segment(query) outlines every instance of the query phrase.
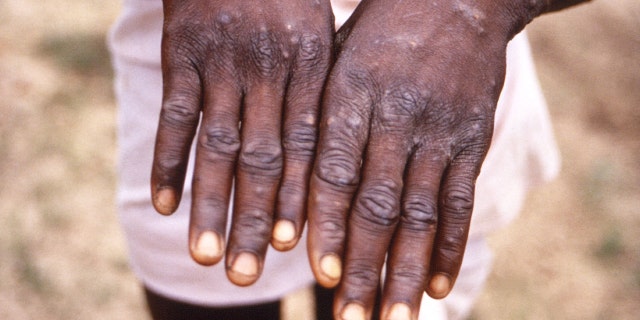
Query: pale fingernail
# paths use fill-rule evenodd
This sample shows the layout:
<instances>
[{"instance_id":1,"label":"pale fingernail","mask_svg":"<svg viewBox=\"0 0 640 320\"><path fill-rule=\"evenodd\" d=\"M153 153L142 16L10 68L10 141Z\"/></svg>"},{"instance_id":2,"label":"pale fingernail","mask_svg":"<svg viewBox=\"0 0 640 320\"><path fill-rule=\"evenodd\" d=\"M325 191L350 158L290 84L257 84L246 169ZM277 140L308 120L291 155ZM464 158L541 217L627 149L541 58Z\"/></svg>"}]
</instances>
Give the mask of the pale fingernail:
<instances>
[{"instance_id":1,"label":"pale fingernail","mask_svg":"<svg viewBox=\"0 0 640 320\"><path fill-rule=\"evenodd\" d=\"M451 280L447 275L441 274L436 274L431 278L429 285L431 292L434 298L438 299L443 298L448 294L450 290Z\"/></svg>"},{"instance_id":2,"label":"pale fingernail","mask_svg":"<svg viewBox=\"0 0 640 320\"><path fill-rule=\"evenodd\" d=\"M157 191L154 201L154 206L158 212L164 215L170 215L175 211L176 207L176 195L174 190L169 188L165 188Z\"/></svg>"},{"instance_id":3,"label":"pale fingernail","mask_svg":"<svg viewBox=\"0 0 640 320\"><path fill-rule=\"evenodd\" d=\"M407 304L403 303L395 303L391 308L386 319L389 320L400 320L411 319L411 310L409 306Z\"/></svg>"},{"instance_id":4,"label":"pale fingernail","mask_svg":"<svg viewBox=\"0 0 640 320\"><path fill-rule=\"evenodd\" d=\"M342 270L341 266L341 262L339 258L334 254L327 254L321 258L320 265L321 270L325 275L333 280L340 279Z\"/></svg>"},{"instance_id":5,"label":"pale fingernail","mask_svg":"<svg viewBox=\"0 0 640 320\"><path fill-rule=\"evenodd\" d=\"M359 304L355 303L348 303L343 309L341 313L341 318L344 320L364 320L366 319L365 310L363 306Z\"/></svg>"},{"instance_id":6,"label":"pale fingernail","mask_svg":"<svg viewBox=\"0 0 640 320\"><path fill-rule=\"evenodd\" d=\"M209 265L214 264L219 261L222 257L223 253L223 247L222 242L220 238L215 232L210 231L206 231L199 235L196 245L194 249L194 258L200 263L205 265Z\"/></svg>"},{"instance_id":7,"label":"pale fingernail","mask_svg":"<svg viewBox=\"0 0 640 320\"><path fill-rule=\"evenodd\" d=\"M248 252L242 252L237 255L230 270L233 274L233 282L239 285L248 285L253 283L257 279L258 271L258 261L257 256L253 254Z\"/></svg>"},{"instance_id":8,"label":"pale fingernail","mask_svg":"<svg viewBox=\"0 0 640 320\"><path fill-rule=\"evenodd\" d=\"M285 220L279 220L275 225L273 232L273 238L277 241L281 243L288 243L294 240L296 236L296 232L295 225L291 221Z\"/></svg>"}]
</instances>

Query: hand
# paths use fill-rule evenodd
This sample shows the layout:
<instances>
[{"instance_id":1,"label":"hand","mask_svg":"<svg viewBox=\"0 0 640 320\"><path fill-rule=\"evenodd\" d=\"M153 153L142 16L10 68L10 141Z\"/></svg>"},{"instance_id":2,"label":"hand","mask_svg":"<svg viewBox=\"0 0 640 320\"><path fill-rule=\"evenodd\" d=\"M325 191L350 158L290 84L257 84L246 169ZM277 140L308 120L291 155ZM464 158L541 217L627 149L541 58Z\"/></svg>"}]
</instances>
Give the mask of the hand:
<instances>
[{"instance_id":1,"label":"hand","mask_svg":"<svg viewBox=\"0 0 640 320\"><path fill-rule=\"evenodd\" d=\"M325 89L317 157L310 183L308 256L319 284L332 288L340 282L333 311L337 319L362 319L370 317L385 258L387 267L381 310L383 318L417 318L421 296L425 290L434 298L446 297L456 279L462 260L472 212L475 181L491 141L495 108L504 80L506 46L511 37L528 21L515 19L514 9L494 1L440 1L408 0L402 1L364 0L337 36L338 56Z\"/></svg>"},{"instance_id":2,"label":"hand","mask_svg":"<svg viewBox=\"0 0 640 320\"><path fill-rule=\"evenodd\" d=\"M229 279L239 285L249 285L256 281L261 272L266 250L273 233L272 246L283 251L292 248L299 239L305 220L307 188L315 146L319 100L332 57L333 21L329 1L282 0L164 0L165 20L162 47L162 65L164 86L163 103L157 135L151 182L153 204L158 212L169 215L177 209L182 192L191 143L196 138L196 149L189 240L190 255L200 264L211 265L220 261L226 250L226 266ZM228 206L233 182L235 186L233 219L228 246L225 245L225 230Z\"/></svg>"}]
</instances>

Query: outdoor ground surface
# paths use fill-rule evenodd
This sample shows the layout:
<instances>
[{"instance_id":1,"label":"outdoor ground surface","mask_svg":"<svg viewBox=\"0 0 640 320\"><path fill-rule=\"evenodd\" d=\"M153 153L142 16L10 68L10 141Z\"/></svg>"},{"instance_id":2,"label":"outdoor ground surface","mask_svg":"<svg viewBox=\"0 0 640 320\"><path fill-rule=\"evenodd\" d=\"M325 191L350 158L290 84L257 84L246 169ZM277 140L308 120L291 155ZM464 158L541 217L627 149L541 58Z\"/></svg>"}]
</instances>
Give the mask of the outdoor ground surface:
<instances>
[{"instance_id":1,"label":"outdoor ground surface","mask_svg":"<svg viewBox=\"0 0 640 320\"><path fill-rule=\"evenodd\" d=\"M145 319L146 315L137 283L129 270L114 205L115 169L115 108L111 85L111 74L103 36L119 10L117 2L92 0L22 1L0 0L0 319ZM520 218L490 239L496 253L495 268L471 318L475 319L639 319L640 302L640 3L636 0L601 0L588 5L537 19L529 29L540 77L550 108L563 158L563 171L556 181L533 191ZM296 299L291 312L305 313Z\"/></svg>"}]
</instances>

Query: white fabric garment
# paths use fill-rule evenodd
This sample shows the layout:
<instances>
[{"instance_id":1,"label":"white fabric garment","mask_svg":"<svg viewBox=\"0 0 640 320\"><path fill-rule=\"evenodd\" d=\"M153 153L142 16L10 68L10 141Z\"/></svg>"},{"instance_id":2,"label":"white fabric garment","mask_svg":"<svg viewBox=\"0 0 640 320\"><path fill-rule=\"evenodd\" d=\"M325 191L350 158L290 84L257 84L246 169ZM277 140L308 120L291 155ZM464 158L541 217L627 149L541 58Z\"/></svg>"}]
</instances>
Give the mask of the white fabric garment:
<instances>
[{"instance_id":1,"label":"white fabric garment","mask_svg":"<svg viewBox=\"0 0 640 320\"><path fill-rule=\"evenodd\" d=\"M278 299L313 282L305 247L306 238L292 251L284 253L269 249L262 276L253 286L237 287L227 280L223 263L210 267L202 267L190 259L187 242L190 201L191 165L180 208L174 215L167 217L156 214L150 203L149 184L154 141L162 94L162 77L160 67L160 45L162 26L162 0L124 0L122 12L112 29L109 38L116 78L115 85L118 104L119 182L117 197L120 218L127 240L131 266L138 278L154 291L170 298L197 304L215 306L230 306L265 302ZM488 232L504 225L518 213L528 188L553 177L558 170L559 161L543 97L538 84L526 36L522 33L510 43L508 50L508 66L506 82L498 105L493 142L477 183L475 206L468 246L461 274L450 297L439 301L425 298L421 312L421 319L454 319L462 317L469 311L490 270L491 254L483 239ZM359 2L351 0L332 0L337 26L345 21Z\"/></svg>"}]
</instances>

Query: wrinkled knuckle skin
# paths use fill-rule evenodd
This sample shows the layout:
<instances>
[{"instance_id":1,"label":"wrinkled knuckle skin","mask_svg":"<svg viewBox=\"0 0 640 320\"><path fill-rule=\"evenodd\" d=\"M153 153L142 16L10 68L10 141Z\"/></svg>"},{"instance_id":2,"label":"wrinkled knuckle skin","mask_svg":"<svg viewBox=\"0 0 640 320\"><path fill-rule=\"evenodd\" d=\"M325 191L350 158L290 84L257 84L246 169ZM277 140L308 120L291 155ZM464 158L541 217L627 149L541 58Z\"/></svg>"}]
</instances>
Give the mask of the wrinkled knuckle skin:
<instances>
[{"instance_id":1,"label":"wrinkled knuckle skin","mask_svg":"<svg viewBox=\"0 0 640 320\"><path fill-rule=\"evenodd\" d=\"M446 269L456 269L460 266L464 251L466 239L466 237L462 237L446 236L442 241L441 245L437 249L438 264ZM453 270L447 270L449 273L456 274Z\"/></svg>"},{"instance_id":2,"label":"wrinkled knuckle skin","mask_svg":"<svg viewBox=\"0 0 640 320\"><path fill-rule=\"evenodd\" d=\"M267 212L260 210L247 210L247 211L234 215L233 227L235 233L234 238L238 239L238 237L245 239L253 239L253 241L262 242L266 241L271 238L272 222L272 218Z\"/></svg>"},{"instance_id":3,"label":"wrinkled knuckle skin","mask_svg":"<svg viewBox=\"0 0 640 320\"><path fill-rule=\"evenodd\" d=\"M462 219L470 217L474 202L474 187L463 183L456 183L456 185L449 188L449 190L445 190L443 195L442 206L445 212L452 213Z\"/></svg>"},{"instance_id":4,"label":"wrinkled knuckle skin","mask_svg":"<svg viewBox=\"0 0 640 320\"><path fill-rule=\"evenodd\" d=\"M202 188L199 190L194 190L194 194L197 198L197 201L194 201L192 205L192 213L195 214L207 215L213 213L227 213L227 208L228 200L223 196L218 194L210 193L206 192L206 189ZM202 185L205 178L199 175L194 175L193 177L194 185ZM202 229L206 229L206 225L204 225ZM205 183L209 181L204 181Z\"/></svg>"},{"instance_id":5,"label":"wrinkled knuckle skin","mask_svg":"<svg viewBox=\"0 0 640 320\"><path fill-rule=\"evenodd\" d=\"M223 156L226 158L235 158L240 148L240 139L237 131L219 127L214 127L210 128L206 128L205 131L200 140L199 146L206 151L214 154Z\"/></svg>"},{"instance_id":6,"label":"wrinkled knuckle skin","mask_svg":"<svg viewBox=\"0 0 640 320\"><path fill-rule=\"evenodd\" d=\"M239 165L242 170L252 175L268 176L273 177L280 177L283 167L283 162L282 149L280 145L272 142L256 141L251 141L243 145L239 158Z\"/></svg>"},{"instance_id":7,"label":"wrinkled knuckle skin","mask_svg":"<svg viewBox=\"0 0 640 320\"><path fill-rule=\"evenodd\" d=\"M456 144L452 149L454 156L453 162L460 163L467 165L469 169L469 174L478 175L481 167L482 162L488 151L491 141L493 130L493 123L487 123L487 119L474 119L463 123L455 133L459 137Z\"/></svg>"},{"instance_id":8,"label":"wrinkled knuckle skin","mask_svg":"<svg viewBox=\"0 0 640 320\"><path fill-rule=\"evenodd\" d=\"M472 102L467 102L464 108L464 118L461 114L457 114L457 120L453 126L455 128L453 131L459 138L458 140L462 142L461 145L469 144L484 145L488 146L492 137L494 122L494 112L491 110L486 110L492 108L485 106L490 103Z\"/></svg>"},{"instance_id":9,"label":"wrinkled knuckle skin","mask_svg":"<svg viewBox=\"0 0 640 320\"><path fill-rule=\"evenodd\" d=\"M189 107L194 105L194 102L185 95L181 96L173 96L163 103L160 120L163 125L173 129L192 131L196 126L200 116L199 110L195 110Z\"/></svg>"},{"instance_id":10,"label":"wrinkled knuckle skin","mask_svg":"<svg viewBox=\"0 0 640 320\"><path fill-rule=\"evenodd\" d=\"M274 34L267 31L263 31L255 35L250 38L250 55L252 62L260 75L264 77L273 77L277 72L283 59L282 55L282 51Z\"/></svg>"},{"instance_id":11,"label":"wrinkled knuckle skin","mask_svg":"<svg viewBox=\"0 0 640 320\"><path fill-rule=\"evenodd\" d=\"M317 134L314 126L304 125L298 124L284 129L283 145L288 158L293 157L298 157L302 160L307 160L313 156L317 140Z\"/></svg>"},{"instance_id":12,"label":"wrinkled knuckle skin","mask_svg":"<svg viewBox=\"0 0 640 320\"><path fill-rule=\"evenodd\" d=\"M399 200L398 198L400 186L395 183L389 181L385 181L379 184L371 186L365 186L362 190L358 199L355 212L363 219L377 226L382 226L386 227L395 225L398 221L399 217Z\"/></svg>"},{"instance_id":13,"label":"wrinkled knuckle skin","mask_svg":"<svg viewBox=\"0 0 640 320\"><path fill-rule=\"evenodd\" d=\"M352 261L346 269L343 275L342 281L344 281L346 286L360 290L372 290L378 287L380 274L372 267L376 264L372 261L366 260L359 260L357 261Z\"/></svg>"},{"instance_id":14,"label":"wrinkled knuckle skin","mask_svg":"<svg viewBox=\"0 0 640 320\"><path fill-rule=\"evenodd\" d=\"M404 264L398 264L393 264L393 267L388 269L388 276L399 286L405 288L423 288L424 284L428 276L429 268L419 265L406 263Z\"/></svg>"},{"instance_id":15,"label":"wrinkled knuckle skin","mask_svg":"<svg viewBox=\"0 0 640 320\"><path fill-rule=\"evenodd\" d=\"M327 63L329 50L327 45L323 44L322 38L315 34L303 34L299 40L298 63L298 67L307 71L315 68Z\"/></svg>"},{"instance_id":16,"label":"wrinkled knuckle skin","mask_svg":"<svg viewBox=\"0 0 640 320\"><path fill-rule=\"evenodd\" d=\"M318 230L322 235L323 242L328 243L342 243L346 236L346 229L345 224L340 222L337 218L331 218L329 219L323 219L322 221L318 221L315 225Z\"/></svg>"},{"instance_id":17,"label":"wrinkled knuckle skin","mask_svg":"<svg viewBox=\"0 0 640 320\"><path fill-rule=\"evenodd\" d=\"M385 98L386 102L382 104L385 108L382 114L383 119L387 120L390 122L402 125L415 125L414 121L416 121L423 112L426 107L427 103L425 98L423 98L424 95L414 89L409 85L402 84L399 88L392 89Z\"/></svg>"},{"instance_id":18,"label":"wrinkled knuckle skin","mask_svg":"<svg viewBox=\"0 0 640 320\"><path fill-rule=\"evenodd\" d=\"M369 100L379 100L380 85L376 81L377 77L366 67L348 67L341 69L347 69L343 73L337 75L337 82L342 84L351 90L352 95L364 101Z\"/></svg>"},{"instance_id":19,"label":"wrinkled knuckle skin","mask_svg":"<svg viewBox=\"0 0 640 320\"><path fill-rule=\"evenodd\" d=\"M437 205L417 195L407 195L403 204L403 210L402 217L404 225L409 228L413 228L422 230L428 228L434 228L437 224Z\"/></svg>"},{"instance_id":20,"label":"wrinkled knuckle skin","mask_svg":"<svg viewBox=\"0 0 640 320\"><path fill-rule=\"evenodd\" d=\"M154 172L161 181L171 182L176 176L183 177L186 173L186 163L180 155L167 155L164 157L156 157L154 164Z\"/></svg>"},{"instance_id":21,"label":"wrinkled knuckle skin","mask_svg":"<svg viewBox=\"0 0 640 320\"><path fill-rule=\"evenodd\" d=\"M349 157L347 153L336 149L330 149L325 151L320 155L320 159L315 171L316 176L321 180L339 188L356 186L359 182L359 177L358 175L359 169Z\"/></svg>"}]
</instances>

